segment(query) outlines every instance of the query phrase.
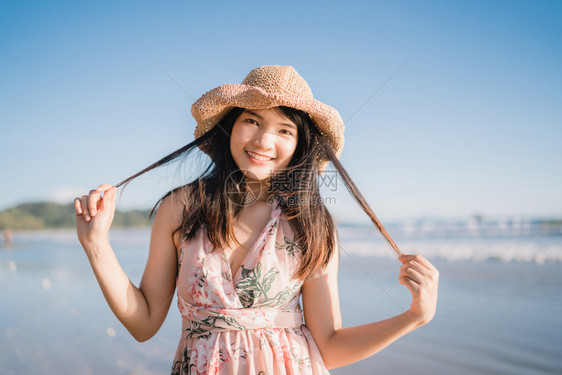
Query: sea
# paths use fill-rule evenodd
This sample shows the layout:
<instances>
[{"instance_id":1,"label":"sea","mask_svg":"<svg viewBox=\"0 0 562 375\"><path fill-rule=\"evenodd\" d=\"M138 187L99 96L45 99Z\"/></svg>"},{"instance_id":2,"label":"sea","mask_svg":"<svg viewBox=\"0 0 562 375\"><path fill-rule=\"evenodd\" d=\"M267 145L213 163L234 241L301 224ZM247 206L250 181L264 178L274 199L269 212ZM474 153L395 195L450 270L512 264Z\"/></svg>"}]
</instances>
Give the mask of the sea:
<instances>
[{"instance_id":1,"label":"sea","mask_svg":"<svg viewBox=\"0 0 562 375\"><path fill-rule=\"evenodd\" d=\"M402 252L422 254L440 270L439 300L436 315L430 323L403 337L378 353L360 362L329 371L333 374L526 374L562 374L562 234L559 227L530 222L503 222L492 225L480 222L447 223L425 222L387 227ZM105 301L74 230L51 230L13 233L13 245L0 247L0 374L169 374L181 331L181 322L175 299L162 327L154 337L143 343L136 342L114 316ZM341 225L339 229L340 248L339 295L344 326L353 326L386 319L407 310L411 297L407 289L398 282L399 263L391 249L373 227ZM111 230L110 240L122 267L133 282L139 284L147 260L150 228Z\"/></svg>"}]
</instances>

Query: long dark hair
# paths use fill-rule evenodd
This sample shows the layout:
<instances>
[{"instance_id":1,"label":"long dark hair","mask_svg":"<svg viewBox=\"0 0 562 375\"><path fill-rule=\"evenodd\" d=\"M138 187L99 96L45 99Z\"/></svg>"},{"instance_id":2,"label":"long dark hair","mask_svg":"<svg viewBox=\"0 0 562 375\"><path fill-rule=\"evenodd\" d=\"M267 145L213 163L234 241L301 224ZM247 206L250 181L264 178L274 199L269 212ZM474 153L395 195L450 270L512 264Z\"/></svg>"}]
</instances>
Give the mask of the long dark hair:
<instances>
[{"instance_id":1,"label":"long dark hair","mask_svg":"<svg viewBox=\"0 0 562 375\"><path fill-rule=\"evenodd\" d=\"M326 159L332 162L350 192L385 237L389 243L394 244L325 139L306 112L287 107L274 107L276 111L296 124L298 129L298 140L296 149L288 166L283 170L276 173L270 178L268 191L269 201L276 200L282 212L287 218L295 234L295 239L302 254L300 266L294 276L302 279L326 266L337 248L336 239L336 230L333 219L323 202L319 189L318 169L321 161ZM151 217L163 199L169 196L174 199L178 199L183 208L183 217L181 225L176 229L185 241L191 239L202 226L206 227L209 240L215 248L225 247L232 243L239 244L233 230L233 223L242 208L248 201L249 190L245 185L243 172L238 169L230 151L230 137L234 123L245 109L235 107L230 110L221 121L204 135L146 168L117 185L125 185L138 176L154 168L164 165L181 156L188 156L197 146L209 151L212 160L198 178L187 184L171 190L156 203L151 213Z\"/></svg>"}]
</instances>

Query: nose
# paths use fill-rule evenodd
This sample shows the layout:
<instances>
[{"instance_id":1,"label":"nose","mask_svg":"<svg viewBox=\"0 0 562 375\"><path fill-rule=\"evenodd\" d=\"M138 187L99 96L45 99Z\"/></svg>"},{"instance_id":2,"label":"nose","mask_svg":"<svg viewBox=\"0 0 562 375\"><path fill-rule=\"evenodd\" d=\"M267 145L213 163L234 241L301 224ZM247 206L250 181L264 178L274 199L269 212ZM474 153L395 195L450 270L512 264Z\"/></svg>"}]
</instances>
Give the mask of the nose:
<instances>
[{"instance_id":1,"label":"nose","mask_svg":"<svg viewBox=\"0 0 562 375\"><path fill-rule=\"evenodd\" d=\"M260 130L255 136L253 140L253 145L263 150L269 150L273 148L274 142L274 138L275 136L269 132L265 130Z\"/></svg>"}]
</instances>

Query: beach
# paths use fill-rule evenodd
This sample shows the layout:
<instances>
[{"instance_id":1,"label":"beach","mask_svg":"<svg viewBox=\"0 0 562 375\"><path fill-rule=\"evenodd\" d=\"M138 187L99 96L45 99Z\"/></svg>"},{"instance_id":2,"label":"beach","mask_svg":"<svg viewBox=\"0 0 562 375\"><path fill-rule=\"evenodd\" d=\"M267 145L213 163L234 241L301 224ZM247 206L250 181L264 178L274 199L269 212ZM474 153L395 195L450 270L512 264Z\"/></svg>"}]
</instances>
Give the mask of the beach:
<instances>
[{"instance_id":1,"label":"beach","mask_svg":"<svg viewBox=\"0 0 562 375\"><path fill-rule=\"evenodd\" d=\"M430 259L440 271L439 304L434 320L373 356L356 364L332 370L332 374L520 374L562 374L562 239L561 235L539 236L511 236L490 237L397 237L405 252L416 250ZM175 298L164 325L153 338L143 343L136 342L113 315L105 301L73 230L58 231L14 232L12 248L0 247L0 296L2 303L0 318L0 373L5 374L165 374L169 372L180 335L181 322ZM397 280L399 264L379 238L361 230L342 228L340 232L342 249L339 273L339 291L344 327L388 318L408 308L410 294ZM149 229L111 230L111 241L122 266L133 282L138 286L148 254Z\"/></svg>"}]
</instances>

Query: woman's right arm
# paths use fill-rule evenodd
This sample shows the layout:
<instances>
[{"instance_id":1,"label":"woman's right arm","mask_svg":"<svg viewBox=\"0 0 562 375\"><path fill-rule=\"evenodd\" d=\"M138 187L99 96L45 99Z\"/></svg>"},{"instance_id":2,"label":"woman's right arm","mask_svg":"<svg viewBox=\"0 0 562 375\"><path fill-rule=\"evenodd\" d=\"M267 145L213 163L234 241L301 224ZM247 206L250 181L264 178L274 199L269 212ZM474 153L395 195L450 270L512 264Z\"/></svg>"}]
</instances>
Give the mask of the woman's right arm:
<instances>
[{"instance_id":1,"label":"woman's right arm","mask_svg":"<svg viewBox=\"0 0 562 375\"><path fill-rule=\"evenodd\" d=\"M107 235L112 222L115 209L116 188L109 185L102 185L97 189L91 191L89 195L75 200L75 205L78 237L84 249L104 296L112 311L137 341L145 341L154 335L161 326L168 312L173 296L177 271L177 255L172 233L181 221L180 210L174 208L169 195L161 202L155 217L151 235L149 257L139 288L132 283L121 267L109 242Z\"/></svg>"}]
</instances>

